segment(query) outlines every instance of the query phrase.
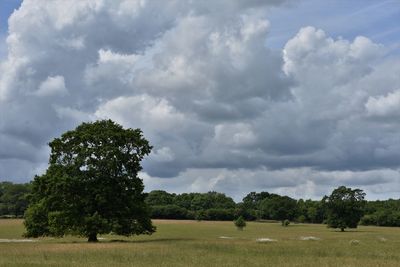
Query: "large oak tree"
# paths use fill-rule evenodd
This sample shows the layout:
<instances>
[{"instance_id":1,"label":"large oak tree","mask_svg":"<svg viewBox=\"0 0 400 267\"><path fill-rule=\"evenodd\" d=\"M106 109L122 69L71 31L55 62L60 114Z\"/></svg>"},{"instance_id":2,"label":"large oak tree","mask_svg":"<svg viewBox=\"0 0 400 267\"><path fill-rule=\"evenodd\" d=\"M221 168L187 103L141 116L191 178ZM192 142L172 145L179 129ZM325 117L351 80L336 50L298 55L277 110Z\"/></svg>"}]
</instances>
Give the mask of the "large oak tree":
<instances>
[{"instance_id":1,"label":"large oak tree","mask_svg":"<svg viewBox=\"0 0 400 267\"><path fill-rule=\"evenodd\" d=\"M344 186L341 186L333 190L333 191L329 197L325 196L322 201L326 211L327 215L327 223L328 227L333 228L339 228L343 232L345 228L356 228L360 220L364 213L364 209L365 203L364 199L366 194L360 189L354 189L348 188Z\"/></svg>"},{"instance_id":2,"label":"large oak tree","mask_svg":"<svg viewBox=\"0 0 400 267\"><path fill-rule=\"evenodd\" d=\"M90 123L83 123L74 130L66 132L59 138L55 138L50 144L51 152L48 169L45 174L35 177L32 187L31 203L25 214L26 235L31 237L46 236L62 236L66 234L74 234L87 237L88 241L95 242L98 234L113 233L128 236L138 234L150 234L154 232L155 228L150 220L148 208L144 201L143 186L142 180L138 177L138 173L141 169L140 161L149 154L152 148L142 134L140 129L126 129L110 120L103 120Z\"/></svg>"}]
</instances>

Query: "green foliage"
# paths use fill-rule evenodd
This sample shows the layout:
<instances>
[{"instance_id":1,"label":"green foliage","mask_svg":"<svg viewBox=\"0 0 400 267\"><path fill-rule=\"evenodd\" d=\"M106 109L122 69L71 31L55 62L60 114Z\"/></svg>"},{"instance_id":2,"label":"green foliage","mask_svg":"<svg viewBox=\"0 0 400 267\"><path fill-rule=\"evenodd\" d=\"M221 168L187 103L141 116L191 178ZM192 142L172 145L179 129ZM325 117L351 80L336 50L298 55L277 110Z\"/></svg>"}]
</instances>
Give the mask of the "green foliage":
<instances>
[{"instance_id":1,"label":"green foliage","mask_svg":"<svg viewBox=\"0 0 400 267\"><path fill-rule=\"evenodd\" d=\"M400 225L400 211L384 209L383 210L379 210L374 212L375 213L365 215L361 218L360 223L362 225L366 225L387 226L395 226L399 227Z\"/></svg>"},{"instance_id":2,"label":"green foliage","mask_svg":"<svg viewBox=\"0 0 400 267\"><path fill-rule=\"evenodd\" d=\"M366 203L365 210L366 215L361 218L360 224L365 225L388 226L400 226L400 200L389 199L384 201L376 200L378 201L369 201Z\"/></svg>"},{"instance_id":3,"label":"green foliage","mask_svg":"<svg viewBox=\"0 0 400 267\"><path fill-rule=\"evenodd\" d=\"M184 208L171 204L173 205L163 205L151 206L151 216L152 218L163 219L188 219L189 213L188 215L188 211Z\"/></svg>"},{"instance_id":4,"label":"green foliage","mask_svg":"<svg viewBox=\"0 0 400 267\"><path fill-rule=\"evenodd\" d=\"M304 223L306 221L306 217L303 215L301 215L297 218L297 222L302 223Z\"/></svg>"},{"instance_id":5,"label":"green foliage","mask_svg":"<svg viewBox=\"0 0 400 267\"><path fill-rule=\"evenodd\" d=\"M289 226L290 222L290 221L286 219L287 220L282 221L282 226L286 227Z\"/></svg>"},{"instance_id":6,"label":"green foliage","mask_svg":"<svg viewBox=\"0 0 400 267\"><path fill-rule=\"evenodd\" d=\"M297 205L297 201L287 196L282 196L271 194L269 197L261 201L260 206L261 212L262 210L262 215L264 219L269 219L283 221L287 219L292 220L297 217L298 212Z\"/></svg>"},{"instance_id":7,"label":"green foliage","mask_svg":"<svg viewBox=\"0 0 400 267\"><path fill-rule=\"evenodd\" d=\"M15 217L21 217L24 213L28 205L28 196L30 192L31 188L31 184L14 184L10 182L0 182L0 216L8 215Z\"/></svg>"},{"instance_id":8,"label":"green foliage","mask_svg":"<svg viewBox=\"0 0 400 267\"><path fill-rule=\"evenodd\" d=\"M235 208L236 205L232 198L226 196L225 194L216 192L209 192L204 194L198 193L194 194L194 196L191 201L191 209L194 210L205 210L215 208L226 209Z\"/></svg>"},{"instance_id":9,"label":"green foliage","mask_svg":"<svg viewBox=\"0 0 400 267\"><path fill-rule=\"evenodd\" d=\"M185 219L208 220L234 220L236 204L232 198L228 197L224 194L215 192L201 193L196 193L172 194L159 190L155 190L147 194L146 201L152 208L152 212L151 214L152 218L161 219Z\"/></svg>"},{"instance_id":10,"label":"green foliage","mask_svg":"<svg viewBox=\"0 0 400 267\"><path fill-rule=\"evenodd\" d=\"M37 237L46 235L46 233L50 233L48 218L47 216L48 212L47 208L46 208L44 199L37 201L34 205L30 205L27 209L24 215L25 219L24 223L27 230L28 229L29 233L25 233L24 235L28 237L30 236Z\"/></svg>"},{"instance_id":11,"label":"green foliage","mask_svg":"<svg viewBox=\"0 0 400 267\"><path fill-rule=\"evenodd\" d=\"M235 216L236 217L242 216L245 220L252 221L256 220L259 216L258 217L258 212L256 209L249 207L246 206L246 204L242 202L243 203L239 203L236 205Z\"/></svg>"},{"instance_id":12,"label":"green foliage","mask_svg":"<svg viewBox=\"0 0 400 267\"><path fill-rule=\"evenodd\" d=\"M66 133L50 142L51 152L49 166L45 174L41 176L36 176L32 184L31 203L25 215L26 236L61 236L67 234L77 234L88 237L90 241L96 241L97 234L103 234L112 232L120 235L147 234L153 233L156 229L152 226L147 206L144 202L145 196L143 192L144 187L141 179L137 177L137 173L141 170L140 161L151 152L151 147L139 129L124 129L110 120L104 120L91 123L83 123L74 130Z\"/></svg>"},{"instance_id":13,"label":"green foliage","mask_svg":"<svg viewBox=\"0 0 400 267\"><path fill-rule=\"evenodd\" d=\"M145 202L149 205L154 206L169 205L173 204L174 200L175 194L171 194L165 191L161 190L154 190L147 194Z\"/></svg>"},{"instance_id":14,"label":"green foliage","mask_svg":"<svg viewBox=\"0 0 400 267\"><path fill-rule=\"evenodd\" d=\"M234 209L210 208L212 209L202 210L202 212L198 214L198 218L201 220L212 220L217 221L215 220L224 221L231 221L234 219L235 215Z\"/></svg>"},{"instance_id":15,"label":"green foliage","mask_svg":"<svg viewBox=\"0 0 400 267\"><path fill-rule=\"evenodd\" d=\"M246 227L246 223L243 217L242 216L238 217L234 222L235 227L236 226L238 230L243 230L244 227Z\"/></svg>"},{"instance_id":16,"label":"green foliage","mask_svg":"<svg viewBox=\"0 0 400 267\"><path fill-rule=\"evenodd\" d=\"M285 219L308 223L327 223L327 210L324 201L308 200L299 199L297 202L289 197L265 192L256 193L252 192L243 198L243 202L235 204L232 199L223 194L214 192L202 193L193 193L173 194L159 190L148 193L146 201L149 205L153 207L152 218L212 220L229 220L242 216L246 221L250 221L258 219L277 220L284 221ZM367 225L400 226L400 200L394 200L390 199L385 201L368 201L365 209L368 216L366 219L362 219L361 223Z\"/></svg>"},{"instance_id":17,"label":"green foliage","mask_svg":"<svg viewBox=\"0 0 400 267\"><path fill-rule=\"evenodd\" d=\"M358 223L363 215L364 211L365 202L364 200L365 194L362 190L358 189L353 189L342 186L334 190L328 198L326 195L322 201L326 209L327 215L327 221L328 227L333 228L339 228L342 232L346 228L357 228Z\"/></svg>"}]
</instances>

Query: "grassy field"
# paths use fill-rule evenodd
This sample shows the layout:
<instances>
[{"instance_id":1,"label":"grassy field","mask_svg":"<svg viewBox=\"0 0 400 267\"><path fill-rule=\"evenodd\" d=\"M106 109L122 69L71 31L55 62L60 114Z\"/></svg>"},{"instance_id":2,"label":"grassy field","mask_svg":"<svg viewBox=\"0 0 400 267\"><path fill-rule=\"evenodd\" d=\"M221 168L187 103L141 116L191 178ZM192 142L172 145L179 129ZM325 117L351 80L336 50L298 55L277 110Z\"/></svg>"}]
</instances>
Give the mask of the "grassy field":
<instances>
[{"instance_id":1,"label":"grassy field","mask_svg":"<svg viewBox=\"0 0 400 267\"><path fill-rule=\"evenodd\" d=\"M361 227L356 230L342 233L331 229L327 229L325 225L293 224L286 228L274 223L249 223L245 230L239 231L235 229L232 222L165 221L159 220L153 221L158 229L154 235L128 238L117 236L102 236L101 242L93 244L86 243L86 239L71 237L56 239L47 238L39 239L35 242L7 242L14 239L22 239L23 227L21 220L0 220L0 266L135 266L341 266L400 266L400 229L396 228L372 227ZM268 238L277 240L272 242L255 242L259 238ZM301 240L310 236L321 240Z\"/></svg>"}]
</instances>

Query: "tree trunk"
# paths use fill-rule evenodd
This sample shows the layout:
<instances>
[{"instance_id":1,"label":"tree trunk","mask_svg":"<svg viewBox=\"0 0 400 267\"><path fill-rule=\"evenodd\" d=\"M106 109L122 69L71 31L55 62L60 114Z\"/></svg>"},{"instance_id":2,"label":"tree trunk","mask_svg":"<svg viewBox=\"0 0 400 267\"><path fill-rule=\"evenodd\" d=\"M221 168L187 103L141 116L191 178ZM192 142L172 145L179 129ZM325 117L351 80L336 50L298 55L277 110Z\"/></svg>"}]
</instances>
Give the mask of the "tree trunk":
<instances>
[{"instance_id":1,"label":"tree trunk","mask_svg":"<svg viewBox=\"0 0 400 267\"><path fill-rule=\"evenodd\" d=\"M344 228L341 228L341 232L344 232Z\"/></svg>"},{"instance_id":2,"label":"tree trunk","mask_svg":"<svg viewBox=\"0 0 400 267\"><path fill-rule=\"evenodd\" d=\"M97 235L96 233L91 233L90 235L89 233L88 242L98 242Z\"/></svg>"}]
</instances>

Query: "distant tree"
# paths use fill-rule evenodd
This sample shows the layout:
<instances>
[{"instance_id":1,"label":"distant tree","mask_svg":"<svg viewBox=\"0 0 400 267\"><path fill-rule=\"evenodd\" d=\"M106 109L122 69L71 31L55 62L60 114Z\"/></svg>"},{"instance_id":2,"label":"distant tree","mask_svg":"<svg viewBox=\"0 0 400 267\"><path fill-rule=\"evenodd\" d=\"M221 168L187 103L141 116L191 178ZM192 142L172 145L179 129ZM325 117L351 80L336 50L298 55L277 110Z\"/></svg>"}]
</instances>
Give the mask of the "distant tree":
<instances>
[{"instance_id":1,"label":"distant tree","mask_svg":"<svg viewBox=\"0 0 400 267\"><path fill-rule=\"evenodd\" d=\"M174 197L174 204L178 205L179 206L188 210L190 210L192 206L192 201L195 196L199 194L200 193L182 193L184 194L179 194Z\"/></svg>"},{"instance_id":2,"label":"distant tree","mask_svg":"<svg viewBox=\"0 0 400 267\"><path fill-rule=\"evenodd\" d=\"M282 222L282 226L287 227L289 226L290 222L290 221L286 219Z\"/></svg>"},{"instance_id":3,"label":"distant tree","mask_svg":"<svg viewBox=\"0 0 400 267\"><path fill-rule=\"evenodd\" d=\"M202 219L206 220L225 221L232 221L235 217L235 211L236 210L232 209L212 208L207 210L206 211L205 209L203 214L204 218Z\"/></svg>"},{"instance_id":4,"label":"distant tree","mask_svg":"<svg viewBox=\"0 0 400 267\"><path fill-rule=\"evenodd\" d=\"M260 205L263 213L263 217L269 219L277 220L282 222L283 225L284 220L292 220L297 217L298 212L297 205L297 201L287 196L282 196L274 194L271 194L270 197L263 200Z\"/></svg>"},{"instance_id":5,"label":"distant tree","mask_svg":"<svg viewBox=\"0 0 400 267\"><path fill-rule=\"evenodd\" d=\"M202 194L199 193L195 194L193 198L192 197L191 208L193 210L201 210L214 209L212 208L219 209L232 209L236 207L236 205L232 198L226 196L225 194L211 191L211 192L206 193Z\"/></svg>"},{"instance_id":6,"label":"distant tree","mask_svg":"<svg viewBox=\"0 0 400 267\"><path fill-rule=\"evenodd\" d=\"M296 222L302 223L306 222L306 218L303 214L301 215L296 219L298 221Z\"/></svg>"},{"instance_id":7,"label":"distant tree","mask_svg":"<svg viewBox=\"0 0 400 267\"><path fill-rule=\"evenodd\" d=\"M258 215L257 210L252 208L248 208L245 203L241 202L236 205L236 207L234 217L238 218L236 217L242 216L245 220L250 221L256 220Z\"/></svg>"},{"instance_id":8,"label":"distant tree","mask_svg":"<svg viewBox=\"0 0 400 267\"><path fill-rule=\"evenodd\" d=\"M242 216L238 217L234 222L235 227L236 226L238 230L243 230L244 227L246 227L246 223L243 217Z\"/></svg>"},{"instance_id":9,"label":"distant tree","mask_svg":"<svg viewBox=\"0 0 400 267\"><path fill-rule=\"evenodd\" d=\"M267 192L262 192L258 193L254 192L250 192L250 193L246 195L243 199L243 203L247 209L259 209L259 206L262 201L267 198L271 198L271 194Z\"/></svg>"},{"instance_id":10,"label":"distant tree","mask_svg":"<svg viewBox=\"0 0 400 267\"><path fill-rule=\"evenodd\" d=\"M144 187L142 181L137 175L141 169L140 162L144 156L148 155L152 148L143 136L140 129L126 129L110 120L104 120L79 125L76 129L65 133L59 138L55 138L50 144L51 152L48 169L44 175L35 177L32 187L31 203L25 214L26 236L36 237L41 236L62 236L66 234L77 234L87 237L89 242L97 242L97 235L111 232L122 235L145 234L152 234L155 230L149 216L149 211L144 201L145 196L143 192Z\"/></svg>"},{"instance_id":11,"label":"distant tree","mask_svg":"<svg viewBox=\"0 0 400 267\"><path fill-rule=\"evenodd\" d=\"M171 194L165 191L161 190L154 190L147 194L145 202L149 205L155 206L168 205L174 204L174 200L175 194Z\"/></svg>"},{"instance_id":12,"label":"distant tree","mask_svg":"<svg viewBox=\"0 0 400 267\"><path fill-rule=\"evenodd\" d=\"M367 201L365 208L365 214L359 223L365 225L388 226L400 226L400 199L394 200L396 199L390 199L382 201L380 200L372 201Z\"/></svg>"},{"instance_id":13,"label":"distant tree","mask_svg":"<svg viewBox=\"0 0 400 267\"><path fill-rule=\"evenodd\" d=\"M0 215L9 215L17 217L21 217L26 209L28 205L28 201L27 197L29 194L32 186L28 183L22 184L16 184L9 182L0 182Z\"/></svg>"},{"instance_id":14,"label":"distant tree","mask_svg":"<svg viewBox=\"0 0 400 267\"><path fill-rule=\"evenodd\" d=\"M317 212L317 208L313 207L309 207L306 212L307 212L307 216L309 219L311 223L315 223L316 222L318 213Z\"/></svg>"},{"instance_id":15,"label":"distant tree","mask_svg":"<svg viewBox=\"0 0 400 267\"><path fill-rule=\"evenodd\" d=\"M325 196L322 201L325 207L327 215L327 221L328 227L333 228L339 228L342 232L346 228L356 228L360 220L364 213L364 208L365 202L364 200L365 194L362 190L358 189L353 190L344 186L340 186L332 192L329 197Z\"/></svg>"},{"instance_id":16,"label":"distant tree","mask_svg":"<svg viewBox=\"0 0 400 267\"><path fill-rule=\"evenodd\" d=\"M176 205L160 205L158 206L151 206L151 218L162 219L188 219L188 211L184 208L180 207Z\"/></svg>"},{"instance_id":17,"label":"distant tree","mask_svg":"<svg viewBox=\"0 0 400 267\"><path fill-rule=\"evenodd\" d=\"M266 199L268 199L274 195L267 192L259 192L261 193L252 192L248 193L243 199L243 203L240 208L241 210L241 215L243 215L246 219L251 220L260 219L264 218L265 220L265 213L261 210L263 209L262 204L262 202Z\"/></svg>"}]
</instances>

